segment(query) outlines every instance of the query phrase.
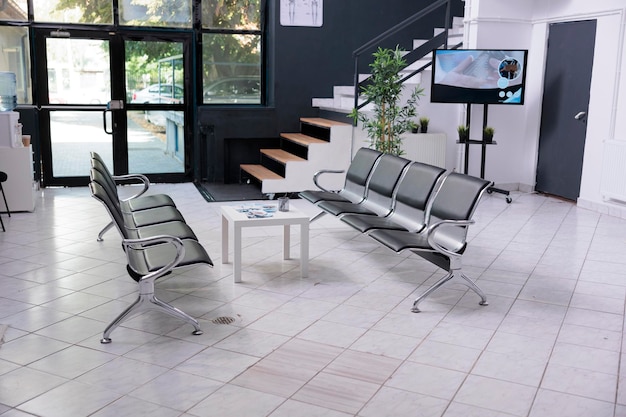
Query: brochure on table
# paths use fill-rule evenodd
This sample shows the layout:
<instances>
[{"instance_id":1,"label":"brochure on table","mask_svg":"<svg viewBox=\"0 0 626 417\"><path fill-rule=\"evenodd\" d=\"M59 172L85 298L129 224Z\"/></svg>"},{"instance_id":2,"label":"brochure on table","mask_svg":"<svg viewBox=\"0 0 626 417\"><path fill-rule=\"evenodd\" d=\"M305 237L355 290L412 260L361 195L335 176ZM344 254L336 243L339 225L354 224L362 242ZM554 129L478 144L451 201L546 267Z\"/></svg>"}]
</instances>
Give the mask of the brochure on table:
<instances>
[{"instance_id":1,"label":"brochure on table","mask_svg":"<svg viewBox=\"0 0 626 417\"><path fill-rule=\"evenodd\" d=\"M277 204L251 203L244 203L237 205L233 206L238 212L245 213L248 218L263 218L272 217L277 210Z\"/></svg>"}]
</instances>

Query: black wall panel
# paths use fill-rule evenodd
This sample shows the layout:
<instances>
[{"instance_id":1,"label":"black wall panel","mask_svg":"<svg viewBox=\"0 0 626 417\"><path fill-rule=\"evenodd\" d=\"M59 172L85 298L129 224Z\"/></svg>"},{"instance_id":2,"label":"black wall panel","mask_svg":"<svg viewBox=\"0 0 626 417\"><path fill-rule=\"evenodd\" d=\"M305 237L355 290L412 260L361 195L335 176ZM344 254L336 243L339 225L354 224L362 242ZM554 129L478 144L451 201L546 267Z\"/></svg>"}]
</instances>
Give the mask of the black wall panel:
<instances>
[{"instance_id":1,"label":"black wall panel","mask_svg":"<svg viewBox=\"0 0 626 417\"><path fill-rule=\"evenodd\" d=\"M202 180L214 182L230 181L231 174L225 172L225 154L229 155L230 171L237 162L237 152L224 151L224 145L237 140L278 137L281 132L298 132L300 117L316 117L319 111L311 106L312 97L332 97L333 85L352 85L354 66L353 51L381 33L432 3L428 0L326 0L323 4L323 27L305 27L281 26L279 16L279 0L268 0L267 37L266 49L269 53L266 70L266 77L268 96L266 106L255 108L216 108L208 106L199 106L198 114L200 141L206 141L201 152L206 152L200 159L203 165L199 170ZM428 18L409 28L395 39L391 39L383 46L393 48L398 44L405 49L411 49L412 39L431 38L434 27L442 27L444 20L444 7L441 12L430 14ZM459 17L463 12L462 0L455 0L452 12ZM367 72L367 62L363 62L359 72ZM242 162L249 159L249 155L242 155Z\"/></svg>"}]
</instances>

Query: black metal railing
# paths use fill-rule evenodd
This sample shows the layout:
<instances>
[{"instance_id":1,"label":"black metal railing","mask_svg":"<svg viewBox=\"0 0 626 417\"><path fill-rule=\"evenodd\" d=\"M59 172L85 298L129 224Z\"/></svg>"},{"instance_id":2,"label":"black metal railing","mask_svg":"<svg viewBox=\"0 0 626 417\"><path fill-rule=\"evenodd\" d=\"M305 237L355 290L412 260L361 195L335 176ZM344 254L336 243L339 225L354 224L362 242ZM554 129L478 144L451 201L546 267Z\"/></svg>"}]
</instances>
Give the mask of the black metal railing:
<instances>
[{"instance_id":1,"label":"black metal railing","mask_svg":"<svg viewBox=\"0 0 626 417\"><path fill-rule=\"evenodd\" d=\"M450 17L451 9L451 0L438 0L430 5L372 39L360 47L353 51L354 63L354 108L359 109L366 105L368 101L359 104L359 96L361 85L364 83L359 81L359 57L364 53L370 51L387 39L429 15L445 7L445 15L444 30L440 33L434 36L422 45L406 54L404 58L407 63L406 68L436 49L442 47L448 49L448 33L451 23ZM428 68L431 64L430 62L403 76L399 82L403 83L408 79ZM453 45L453 49L459 48L461 44Z\"/></svg>"}]
</instances>

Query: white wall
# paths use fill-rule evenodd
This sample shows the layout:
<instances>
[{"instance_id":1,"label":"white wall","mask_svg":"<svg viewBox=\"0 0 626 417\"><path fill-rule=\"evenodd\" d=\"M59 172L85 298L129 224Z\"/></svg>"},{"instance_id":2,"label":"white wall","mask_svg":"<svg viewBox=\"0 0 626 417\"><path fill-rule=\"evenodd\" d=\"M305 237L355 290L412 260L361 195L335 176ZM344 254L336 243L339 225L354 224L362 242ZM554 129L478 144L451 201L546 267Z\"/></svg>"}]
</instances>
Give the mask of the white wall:
<instances>
[{"instance_id":1,"label":"white wall","mask_svg":"<svg viewBox=\"0 0 626 417\"><path fill-rule=\"evenodd\" d=\"M489 48L521 48L529 50L526 99L524 106L507 108L493 106L489 110L489 123L495 126L498 145L488 153L486 176L499 184L518 184L521 189L534 186L535 181L537 148L539 135L546 44L549 23L592 19L598 21L587 126L587 133L579 205L599 211L626 217L626 205L604 201L600 191L602 172L603 143L607 140L626 140L626 73L626 48L624 41L626 34L626 3L622 0L543 0L508 2L497 0L466 0L466 47ZM499 134L504 129L507 133L506 138Z\"/></svg>"}]
</instances>

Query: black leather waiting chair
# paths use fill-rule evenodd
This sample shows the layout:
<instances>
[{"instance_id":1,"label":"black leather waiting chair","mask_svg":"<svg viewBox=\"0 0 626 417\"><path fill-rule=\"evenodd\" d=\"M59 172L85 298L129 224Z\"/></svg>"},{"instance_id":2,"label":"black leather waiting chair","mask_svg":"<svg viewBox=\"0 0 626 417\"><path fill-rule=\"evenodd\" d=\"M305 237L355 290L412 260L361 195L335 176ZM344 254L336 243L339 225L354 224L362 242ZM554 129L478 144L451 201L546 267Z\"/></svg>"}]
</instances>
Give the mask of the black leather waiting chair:
<instances>
[{"instance_id":1,"label":"black leather waiting chair","mask_svg":"<svg viewBox=\"0 0 626 417\"><path fill-rule=\"evenodd\" d=\"M91 171L92 181L88 184L93 197L104 205L112 220L112 224L116 226L122 238L122 245L127 257L127 272L139 284L139 293L137 299L127 308L105 329L101 343L111 343L110 333L125 320L134 315L149 309L156 309L191 324L194 328L193 334L202 334L197 321L182 311L158 299L155 294L155 280L170 274L175 268L199 264L213 265L212 261L192 230L184 221L175 220L154 224L137 226L134 217L137 213L122 212L118 203L97 180L101 177L93 167ZM143 214L152 210L138 212Z\"/></svg>"},{"instance_id":2,"label":"black leather waiting chair","mask_svg":"<svg viewBox=\"0 0 626 417\"><path fill-rule=\"evenodd\" d=\"M166 221L161 223L146 225L139 227L133 224L132 214L124 213L121 210L109 196L103 186L96 181L91 181L89 185L90 190L93 197L104 205L111 218L113 226L115 225L123 239L138 239L147 238L164 235L174 236L181 239L188 239L197 240L197 237L191 228L183 221Z\"/></svg>"},{"instance_id":3,"label":"black leather waiting chair","mask_svg":"<svg viewBox=\"0 0 626 417\"><path fill-rule=\"evenodd\" d=\"M143 195L149 190L149 181L146 176L139 174L130 174L118 176L113 176L99 154L95 152L91 152L91 162L92 168L97 170L102 174L103 180L101 184L118 204L123 212L133 212L156 208L157 207L176 207L174 201L166 194L157 194ZM143 187L140 191L129 197L122 199L119 198L117 187L117 182L126 182L129 181L141 183ZM98 241L102 240L105 233L113 227L113 222L109 222L98 234Z\"/></svg>"},{"instance_id":4,"label":"black leather waiting chair","mask_svg":"<svg viewBox=\"0 0 626 417\"><path fill-rule=\"evenodd\" d=\"M383 154L377 150L366 148L360 148L356 153L347 171L343 188L338 191L330 191L321 186L319 182L322 175L343 173L343 170L335 170L327 169L316 172L313 178L315 184L320 190L307 190L299 193L300 197L314 204L324 201L337 201L357 203L363 201L368 180L373 168L378 160ZM326 213L323 212L316 216L313 220Z\"/></svg>"},{"instance_id":5,"label":"black leather waiting chair","mask_svg":"<svg viewBox=\"0 0 626 417\"><path fill-rule=\"evenodd\" d=\"M151 238L141 239L123 239L122 244L127 257L127 270L131 278L139 284L139 291L137 299L113 320L105 329L100 343L111 343L110 335L122 322L135 315L150 310L157 310L184 321L194 327L193 335L202 335L198 321L181 310L157 298L155 294L155 281L169 274L176 268L199 264L213 265L212 261L204 248L196 240L183 240L170 236L156 236Z\"/></svg>"},{"instance_id":6,"label":"black leather waiting chair","mask_svg":"<svg viewBox=\"0 0 626 417\"><path fill-rule=\"evenodd\" d=\"M356 203L339 201L322 201L316 205L321 209L335 216L340 216L348 213L385 216L391 212L396 187L406 167L410 164L410 160L397 156L389 154L383 154L374 167L366 188L365 198L360 202Z\"/></svg>"},{"instance_id":7,"label":"black leather waiting chair","mask_svg":"<svg viewBox=\"0 0 626 417\"><path fill-rule=\"evenodd\" d=\"M404 173L398 186L393 203L393 208L391 214L387 216L375 216L359 214L347 214L339 218L362 233L375 229L383 229L406 230L413 232L420 232L425 227L425 211L430 197L438 187L446 169L418 162L413 162Z\"/></svg>"},{"instance_id":8,"label":"black leather waiting chair","mask_svg":"<svg viewBox=\"0 0 626 417\"><path fill-rule=\"evenodd\" d=\"M156 224L164 223L170 221L184 221L184 218L178 209L173 206L159 206L136 211L123 210L123 206L120 202L115 187L111 187L107 180L107 177L97 168L90 169L90 178L91 182L95 182L102 186L108 196L111 203L117 206L117 208L122 214L126 222L126 226L135 227L141 227ZM100 235L98 241L102 240Z\"/></svg>"},{"instance_id":9,"label":"black leather waiting chair","mask_svg":"<svg viewBox=\"0 0 626 417\"><path fill-rule=\"evenodd\" d=\"M408 249L448 272L445 276L430 287L414 301L412 312L419 312L418 304L433 292L452 279L458 279L481 297L480 305L488 305L485 293L462 271L462 258L467 246L467 229L473 222L472 217L482 195L492 183L482 179L458 173L451 173L445 179L434 197L429 203L426 214L426 229L420 233L396 230L373 230L368 235L397 253Z\"/></svg>"}]
</instances>

